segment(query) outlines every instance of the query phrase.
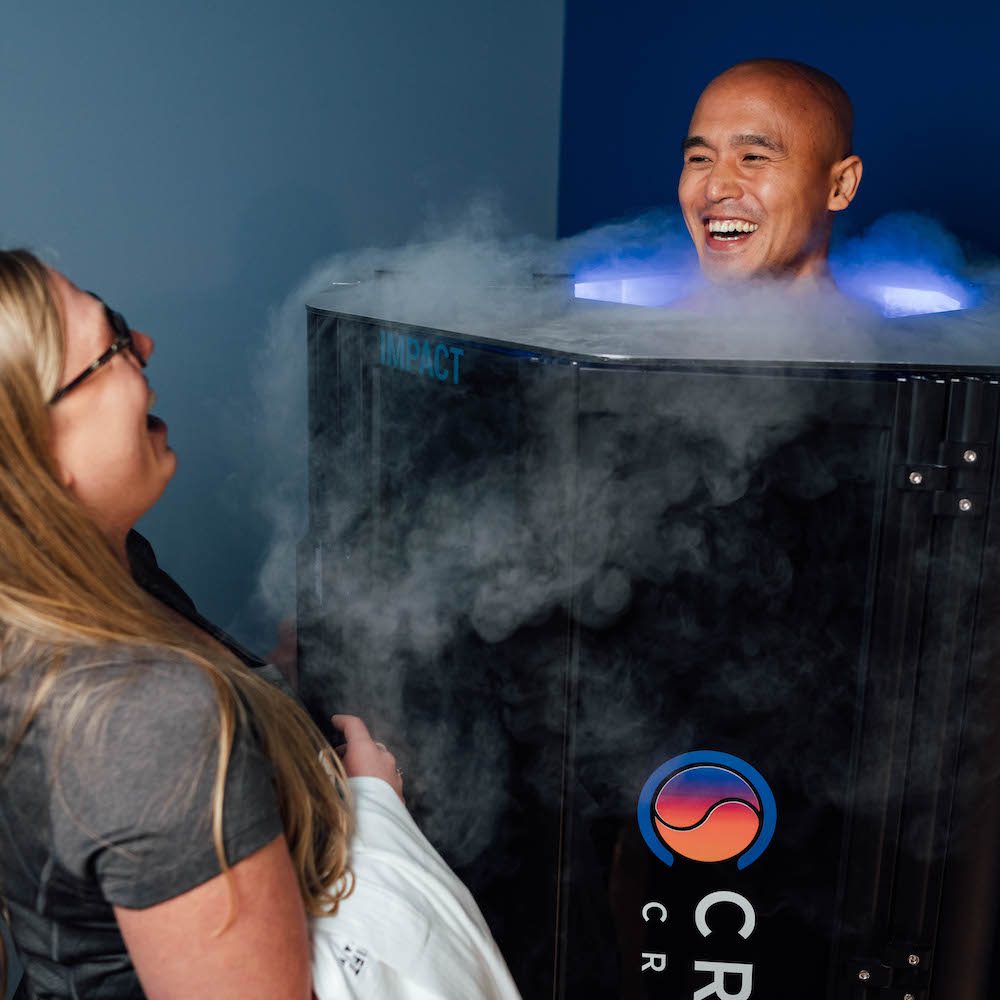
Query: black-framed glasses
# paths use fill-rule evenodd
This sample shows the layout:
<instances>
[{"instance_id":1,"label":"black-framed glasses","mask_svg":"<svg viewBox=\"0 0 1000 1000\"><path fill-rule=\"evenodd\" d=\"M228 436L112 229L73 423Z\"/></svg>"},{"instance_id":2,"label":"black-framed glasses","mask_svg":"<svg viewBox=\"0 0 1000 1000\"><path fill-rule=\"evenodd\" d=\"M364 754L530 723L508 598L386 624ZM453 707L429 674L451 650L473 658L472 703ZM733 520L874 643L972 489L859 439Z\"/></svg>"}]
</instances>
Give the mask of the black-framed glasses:
<instances>
[{"instance_id":1,"label":"black-framed glasses","mask_svg":"<svg viewBox=\"0 0 1000 1000\"><path fill-rule=\"evenodd\" d=\"M124 350L130 350L142 369L146 367L146 361L135 343L130 327L122 315L108 306L99 296L92 292L87 292L103 305L106 318L113 332L112 344L93 362L83 371L55 393L49 401L49 405L53 405L110 361L117 354Z\"/></svg>"}]
</instances>

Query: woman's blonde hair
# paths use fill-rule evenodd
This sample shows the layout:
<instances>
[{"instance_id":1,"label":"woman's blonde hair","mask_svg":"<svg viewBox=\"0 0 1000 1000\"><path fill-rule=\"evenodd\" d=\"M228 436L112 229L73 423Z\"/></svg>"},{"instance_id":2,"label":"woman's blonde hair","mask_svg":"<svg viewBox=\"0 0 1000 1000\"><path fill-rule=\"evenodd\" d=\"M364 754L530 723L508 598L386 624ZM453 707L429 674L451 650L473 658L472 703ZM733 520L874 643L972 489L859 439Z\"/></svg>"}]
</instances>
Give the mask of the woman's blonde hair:
<instances>
[{"instance_id":1,"label":"woman's blonde hair","mask_svg":"<svg viewBox=\"0 0 1000 1000\"><path fill-rule=\"evenodd\" d=\"M99 529L60 481L50 447L48 401L60 385L64 353L63 318L45 266L27 250L0 251L0 680L31 668L39 677L20 724L5 749L9 756L59 681L61 696L71 684L69 703L94 709L86 669L64 669L65 651L78 647L153 646L182 656L202 670L214 689L218 707L218 750L211 806L213 839L221 869L228 872L222 834L225 780L236 728L250 721L273 767L280 815L307 913L332 913L351 887L346 857L351 813L343 767L307 714L290 698L252 672L200 630L187 625L135 583Z\"/></svg>"}]
</instances>

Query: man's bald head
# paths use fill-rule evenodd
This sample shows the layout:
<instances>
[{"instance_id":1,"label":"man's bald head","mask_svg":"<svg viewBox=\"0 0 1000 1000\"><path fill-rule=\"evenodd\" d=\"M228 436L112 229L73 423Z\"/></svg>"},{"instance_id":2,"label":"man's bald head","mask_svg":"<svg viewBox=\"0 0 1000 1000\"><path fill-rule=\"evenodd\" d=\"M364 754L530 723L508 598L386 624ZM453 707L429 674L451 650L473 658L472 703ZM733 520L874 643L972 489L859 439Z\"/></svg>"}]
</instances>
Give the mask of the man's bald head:
<instances>
[{"instance_id":1,"label":"man's bald head","mask_svg":"<svg viewBox=\"0 0 1000 1000\"><path fill-rule=\"evenodd\" d=\"M680 203L706 275L719 280L769 274L787 277L824 276L833 213L848 206L861 178L861 160L851 153L853 113L849 97L837 81L819 69L786 59L756 59L738 63L712 80L699 97L683 147L685 162L679 186Z\"/></svg>"},{"instance_id":2,"label":"man's bald head","mask_svg":"<svg viewBox=\"0 0 1000 1000\"><path fill-rule=\"evenodd\" d=\"M708 86L724 79L752 76L769 76L791 88L800 87L803 91L803 108L809 112L823 116L826 120L826 133L829 139L831 156L835 159L845 158L852 152L854 116L852 103L846 91L833 77L819 69L797 61L773 58L758 58L737 63L715 78Z\"/></svg>"}]
</instances>

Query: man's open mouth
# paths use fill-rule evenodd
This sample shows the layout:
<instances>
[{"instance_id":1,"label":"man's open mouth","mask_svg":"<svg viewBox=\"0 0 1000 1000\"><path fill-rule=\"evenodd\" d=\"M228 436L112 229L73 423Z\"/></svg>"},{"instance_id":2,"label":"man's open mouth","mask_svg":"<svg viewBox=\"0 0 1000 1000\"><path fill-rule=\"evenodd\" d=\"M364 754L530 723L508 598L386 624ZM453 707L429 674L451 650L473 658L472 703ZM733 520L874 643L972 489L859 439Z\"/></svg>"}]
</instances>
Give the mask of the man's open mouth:
<instances>
[{"instance_id":1,"label":"man's open mouth","mask_svg":"<svg viewBox=\"0 0 1000 1000\"><path fill-rule=\"evenodd\" d=\"M706 232L709 243L735 243L746 239L758 229L760 225L745 220L735 219L720 220L716 219L706 220Z\"/></svg>"}]
</instances>

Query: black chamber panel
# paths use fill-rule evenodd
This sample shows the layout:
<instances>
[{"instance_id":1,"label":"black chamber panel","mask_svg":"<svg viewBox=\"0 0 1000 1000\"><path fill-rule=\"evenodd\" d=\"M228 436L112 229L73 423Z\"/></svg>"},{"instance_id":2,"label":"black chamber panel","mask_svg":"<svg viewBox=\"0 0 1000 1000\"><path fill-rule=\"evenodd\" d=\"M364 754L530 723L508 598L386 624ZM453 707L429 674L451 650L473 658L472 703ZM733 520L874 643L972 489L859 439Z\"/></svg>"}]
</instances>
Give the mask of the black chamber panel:
<instances>
[{"instance_id":1,"label":"black chamber panel","mask_svg":"<svg viewBox=\"0 0 1000 1000\"><path fill-rule=\"evenodd\" d=\"M551 983L553 970L567 654L570 632L565 607L571 583L571 531L551 519L564 504L572 458L561 440L572 430L572 372L564 368L541 377L534 362L517 354L483 351L426 331L395 330L342 320L336 325L314 324L311 340L314 378L310 410L318 417L311 444L311 530L301 549L300 635L303 696L321 725L334 705L361 714L394 750L405 772L408 803L422 827L478 899L519 983ZM419 353L407 364L408 343L449 361L421 366ZM542 386L538 410L523 405Z\"/></svg>"},{"instance_id":2,"label":"black chamber panel","mask_svg":"<svg viewBox=\"0 0 1000 1000\"><path fill-rule=\"evenodd\" d=\"M870 380L820 380L743 374L584 372L580 409L580 468L605 468L606 512L614 511L603 564L590 585L600 591L608 577L628 582L630 593L612 622L588 622L594 600L585 585L580 594L580 632L564 880L562 988L569 997L589 995L634 997L690 996L713 981L714 971L695 970L695 961L754 967L725 981L734 994L751 974L755 996L793 996L797 984L823 982L829 974L857 710L862 683L873 547L888 471L894 385ZM645 781L664 761L697 750L720 751L752 764L772 788L778 812L773 841L761 857L743 871L730 861L691 861L677 853L670 868L651 853L639 833L635 806ZM704 938L693 921L698 901L719 890L739 893L756 911L756 926L746 940L738 934L745 916L734 903L712 908L713 935ZM703 829L740 842L739 827L711 814L696 819Z\"/></svg>"},{"instance_id":3,"label":"black chamber panel","mask_svg":"<svg viewBox=\"0 0 1000 1000\"><path fill-rule=\"evenodd\" d=\"M534 375L517 356L476 351L465 345L457 382L381 365L373 370L372 447L374 478L373 577L396 582L399 640L391 654L400 673L401 713L396 727L402 756L412 763L415 814L480 902L518 980L528 983L550 979L553 955L567 629L558 594L524 595L538 567L533 555L570 565L557 529L533 516L541 476L536 449L553 428L537 434L541 413L526 414L522 401Z\"/></svg>"},{"instance_id":4,"label":"black chamber panel","mask_svg":"<svg viewBox=\"0 0 1000 1000\"><path fill-rule=\"evenodd\" d=\"M480 902L525 997L708 997L752 986L752 997L906 995L979 1000L996 919L995 813L982 810L997 782L995 645L997 514L992 508L998 385L980 377L891 376L874 370L659 364L592 366L434 331L310 314L310 530L300 549L299 630L303 695L320 723L334 709L359 712L398 753L413 813ZM666 762L693 751L725 756L752 769L751 791L713 800L705 791L647 802L650 829L663 819L671 850L644 842L636 810L641 790ZM770 808L756 780L773 792L773 840L761 851ZM966 912L979 930L956 934Z\"/></svg>"}]
</instances>

